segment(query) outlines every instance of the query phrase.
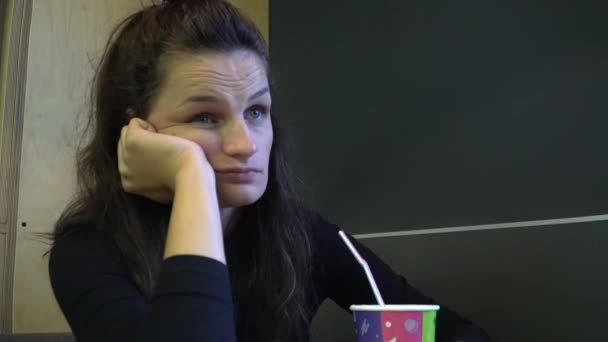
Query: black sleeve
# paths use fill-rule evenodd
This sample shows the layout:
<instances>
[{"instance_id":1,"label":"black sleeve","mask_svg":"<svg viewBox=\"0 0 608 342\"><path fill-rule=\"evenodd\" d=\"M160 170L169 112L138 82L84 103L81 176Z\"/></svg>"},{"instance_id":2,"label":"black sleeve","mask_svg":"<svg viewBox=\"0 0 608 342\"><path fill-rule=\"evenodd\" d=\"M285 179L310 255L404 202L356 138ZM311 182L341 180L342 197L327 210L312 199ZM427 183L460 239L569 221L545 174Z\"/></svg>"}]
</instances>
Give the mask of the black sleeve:
<instances>
[{"instance_id":1,"label":"black sleeve","mask_svg":"<svg viewBox=\"0 0 608 342\"><path fill-rule=\"evenodd\" d=\"M174 256L163 261L154 294L148 302L135 286L126 267L118 261L117 250L107 237L99 232L84 231L71 234L57 241L51 252L49 270L52 287L59 304L78 342L124 341L178 341L225 342L236 341L231 290L227 266L213 259L191 255Z\"/></svg>"},{"instance_id":2,"label":"black sleeve","mask_svg":"<svg viewBox=\"0 0 608 342\"><path fill-rule=\"evenodd\" d=\"M321 289L327 297L331 299L344 309L348 311L351 304L377 304L375 298L367 280L365 273L338 235L339 228L319 217L314 226L314 235L318 253L317 258L320 264L322 284ZM460 316L441 304L426 296L409 284L404 277L396 273L368 248L349 235L350 239L361 255L367 262L373 274L384 300L388 304L439 304L441 308L438 313L437 318L436 337L438 342L487 342L491 340L485 332L466 319Z\"/></svg>"}]
</instances>

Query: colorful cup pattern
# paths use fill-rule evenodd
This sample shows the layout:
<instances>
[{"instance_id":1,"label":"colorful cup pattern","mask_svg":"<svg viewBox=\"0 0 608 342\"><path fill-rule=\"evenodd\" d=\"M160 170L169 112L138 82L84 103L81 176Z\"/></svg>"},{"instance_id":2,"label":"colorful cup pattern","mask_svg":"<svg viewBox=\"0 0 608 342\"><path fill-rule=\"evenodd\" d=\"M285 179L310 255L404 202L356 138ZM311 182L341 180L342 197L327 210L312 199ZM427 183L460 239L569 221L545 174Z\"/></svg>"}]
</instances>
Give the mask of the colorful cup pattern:
<instances>
[{"instance_id":1,"label":"colorful cup pattern","mask_svg":"<svg viewBox=\"0 0 608 342\"><path fill-rule=\"evenodd\" d=\"M435 342L435 333L436 311L354 311L354 318L355 332L359 342Z\"/></svg>"}]
</instances>

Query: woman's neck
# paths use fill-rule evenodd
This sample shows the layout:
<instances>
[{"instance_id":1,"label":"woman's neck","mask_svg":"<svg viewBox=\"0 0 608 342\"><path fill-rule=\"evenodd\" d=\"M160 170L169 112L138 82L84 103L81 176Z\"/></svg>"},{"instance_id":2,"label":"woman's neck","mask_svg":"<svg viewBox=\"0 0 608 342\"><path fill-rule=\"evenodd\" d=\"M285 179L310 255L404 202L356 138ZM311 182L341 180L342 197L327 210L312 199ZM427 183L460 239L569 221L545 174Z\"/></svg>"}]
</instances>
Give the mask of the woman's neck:
<instances>
[{"instance_id":1,"label":"woman's neck","mask_svg":"<svg viewBox=\"0 0 608 342\"><path fill-rule=\"evenodd\" d=\"M231 227L234 223L238 215L238 208L231 207L227 207L225 208L220 208L220 214L222 223L222 227L224 231L224 236L231 228Z\"/></svg>"}]
</instances>

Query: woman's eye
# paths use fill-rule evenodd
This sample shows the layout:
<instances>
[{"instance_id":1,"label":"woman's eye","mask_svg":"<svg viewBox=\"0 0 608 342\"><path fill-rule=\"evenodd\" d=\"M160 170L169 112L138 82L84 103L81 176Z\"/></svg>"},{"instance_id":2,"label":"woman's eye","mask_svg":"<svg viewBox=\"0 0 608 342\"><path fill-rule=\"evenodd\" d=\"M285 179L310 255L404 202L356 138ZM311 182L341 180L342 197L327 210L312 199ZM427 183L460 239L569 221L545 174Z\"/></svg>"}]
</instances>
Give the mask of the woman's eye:
<instances>
[{"instance_id":1,"label":"woman's eye","mask_svg":"<svg viewBox=\"0 0 608 342\"><path fill-rule=\"evenodd\" d=\"M212 115L208 113L198 113L200 114L196 114L191 121L194 123L210 124L214 123L214 119Z\"/></svg>"},{"instance_id":2,"label":"woman's eye","mask_svg":"<svg viewBox=\"0 0 608 342\"><path fill-rule=\"evenodd\" d=\"M253 120L251 121L256 121L261 120L264 116L268 114L268 110L266 108L257 106L259 107L253 107L247 110L246 114L245 112L246 119Z\"/></svg>"}]
</instances>

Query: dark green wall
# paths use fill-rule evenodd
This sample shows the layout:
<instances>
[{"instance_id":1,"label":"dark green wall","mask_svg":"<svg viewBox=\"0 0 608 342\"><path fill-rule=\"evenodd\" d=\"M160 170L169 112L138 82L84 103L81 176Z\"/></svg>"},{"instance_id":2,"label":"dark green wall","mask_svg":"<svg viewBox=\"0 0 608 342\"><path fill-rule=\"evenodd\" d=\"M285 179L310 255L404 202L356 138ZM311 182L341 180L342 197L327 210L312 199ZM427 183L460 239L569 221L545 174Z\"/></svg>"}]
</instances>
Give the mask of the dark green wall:
<instances>
[{"instance_id":1,"label":"dark green wall","mask_svg":"<svg viewBox=\"0 0 608 342\"><path fill-rule=\"evenodd\" d=\"M608 159L605 155L605 129L608 125L608 34L608 1L501 0L497 1L402 0L304 1L276 0L271 3L271 50L277 83L275 95L276 110L288 117L295 128L299 174L310 188L309 199L335 220L356 232L376 231L579 216L608 212Z\"/></svg>"}]
</instances>

